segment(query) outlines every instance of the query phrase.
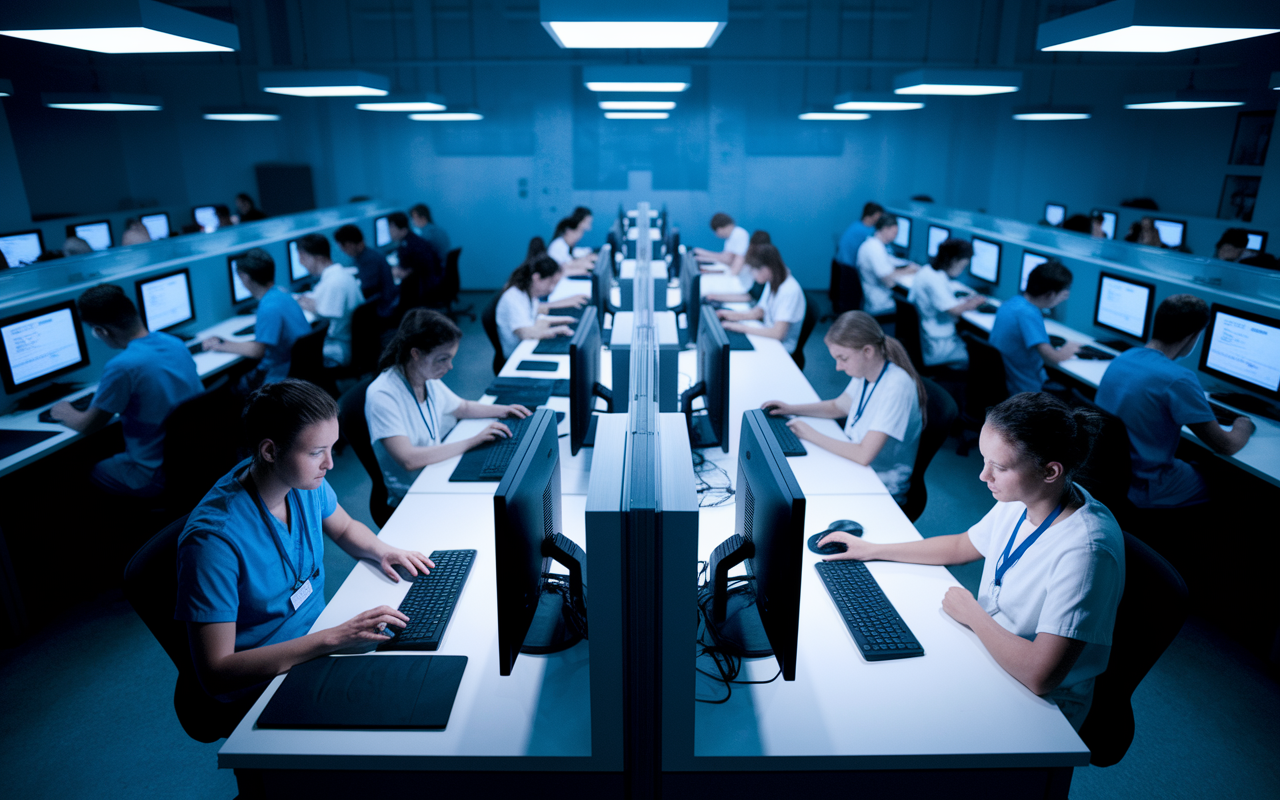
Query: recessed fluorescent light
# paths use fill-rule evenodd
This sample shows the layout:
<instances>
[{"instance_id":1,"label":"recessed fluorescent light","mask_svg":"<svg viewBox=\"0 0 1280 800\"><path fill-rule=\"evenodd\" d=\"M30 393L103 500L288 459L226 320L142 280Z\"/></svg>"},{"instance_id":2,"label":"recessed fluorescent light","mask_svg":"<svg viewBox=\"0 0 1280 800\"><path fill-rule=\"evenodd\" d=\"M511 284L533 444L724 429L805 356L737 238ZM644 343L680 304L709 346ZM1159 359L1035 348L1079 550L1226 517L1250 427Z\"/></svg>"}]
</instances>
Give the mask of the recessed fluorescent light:
<instances>
[{"instance_id":1,"label":"recessed fluorescent light","mask_svg":"<svg viewBox=\"0 0 1280 800\"><path fill-rule=\"evenodd\" d=\"M598 104L600 109L607 111L669 111L674 109L677 104L673 101L600 101Z\"/></svg>"},{"instance_id":2,"label":"recessed fluorescent light","mask_svg":"<svg viewBox=\"0 0 1280 800\"><path fill-rule=\"evenodd\" d=\"M445 112L443 113L416 113L408 115L410 120L417 121L453 122L462 121L478 121L484 118L482 114L473 112Z\"/></svg>"},{"instance_id":3,"label":"recessed fluorescent light","mask_svg":"<svg viewBox=\"0 0 1280 800\"><path fill-rule=\"evenodd\" d=\"M358 110L384 112L414 113L446 111L447 106L442 98L438 99L410 100L365 102L355 104Z\"/></svg>"},{"instance_id":4,"label":"recessed fluorescent light","mask_svg":"<svg viewBox=\"0 0 1280 800\"><path fill-rule=\"evenodd\" d=\"M1243 102L1231 101L1160 101L1156 102L1126 104L1124 108L1131 109L1162 110L1184 110L1229 107L1243 105Z\"/></svg>"},{"instance_id":5,"label":"recessed fluorescent light","mask_svg":"<svg viewBox=\"0 0 1280 800\"><path fill-rule=\"evenodd\" d=\"M203 119L214 121L249 122L278 121L282 118L279 114L261 111L240 110L242 111L207 111L203 113Z\"/></svg>"},{"instance_id":6,"label":"recessed fluorescent light","mask_svg":"<svg viewBox=\"0 0 1280 800\"><path fill-rule=\"evenodd\" d=\"M728 22L728 0L650 0L644 3L601 3L596 0L541 0L539 18L544 28L561 48L617 49L622 48L706 48L712 45Z\"/></svg>"},{"instance_id":7,"label":"recessed fluorescent light","mask_svg":"<svg viewBox=\"0 0 1280 800\"><path fill-rule=\"evenodd\" d=\"M1206 90L1185 89L1180 91L1125 96L1125 108L1147 110L1184 110L1231 107L1244 105L1243 101L1231 94Z\"/></svg>"},{"instance_id":8,"label":"recessed fluorescent light","mask_svg":"<svg viewBox=\"0 0 1280 800\"><path fill-rule=\"evenodd\" d=\"M239 50L238 28L233 24L152 0L99 0L91 3L7 3L0 15L0 35L96 52L117 54L122 53L225 52Z\"/></svg>"},{"instance_id":9,"label":"recessed fluorescent light","mask_svg":"<svg viewBox=\"0 0 1280 800\"><path fill-rule=\"evenodd\" d=\"M672 82L587 82L586 87L592 92L684 92L690 84Z\"/></svg>"},{"instance_id":10,"label":"recessed fluorescent light","mask_svg":"<svg viewBox=\"0 0 1280 800\"><path fill-rule=\"evenodd\" d=\"M691 83L692 70L688 67L647 66L643 65L621 65L612 67L587 67L583 69L583 81L588 90L599 92L682 92L688 89Z\"/></svg>"},{"instance_id":11,"label":"recessed fluorescent light","mask_svg":"<svg viewBox=\"0 0 1280 800\"><path fill-rule=\"evenodd\" d=\"M812 121L857 121L869 119L870 115L866 113L832 112L806 112L799 115L799 120Z\"/></svg>"},{"instance_id":12,"label":"recessed fluorescent light","mask_svg":"<svg viewBox=\"0 0 1280 800\"><path fill-rule=\"evenodd\" d=\"M925 107L924 102L914 101L907 101L890 94L852 93L844 93L836 98L834 108L838 111L898 111L917 110Z\"/></svg>"},{"instance_id":13,"label":"recessed fluorescent light","mask_svg":"<svg viewBox=\"0 0 1280 800\"><path fill-rule=\"evenodd\" d=\"M163 105L161 98L154 96L111 93L81 93L65 94L42 94L42 101L47 107L59 109L89 111L162 111Z\"/></svg>"},{"instance_id":14,"label":"recessed fluorescent light","mask_svg":"<svg viewBox=\"0 0 1280 800\"><path fill-rule=\"evenodd\" d=\"M1049 121L1082 120L1091 118L1091 114L1082 112L1056 112L1046 111L1044 112L1029 112L1015 113L1012 119L1024 121Z\"/></svg>"},{"instance_id":15,"label":"recessed fluorescent light","mask_svg":"<svg viewBox=\"0 0 1280 800\"><path fill-rule=\"evenodd\" d=\"M1059 52L1076 51L1099 52L1171 52L1271 34L1280 31L1280 19L1273 4L1237 2L1207 6L1195 0L1118 0L1040 24L1037 36L1037 48L1042 51Z\"/></svg>"},{"instance_id":16,"label":"recessed fluorescent light","mask_svg":"<svg viewBox=\"0 0 1280 800\"><path fill-rule=\"evenodd\" d=\"M622 120L655 120L668 119L670 115L666 112L634 111L613 111L604 113L605 119Z\"/></svg>"},{"instance_id":17,"label":"recessed fluorescent light","mask_svg":"<svg viewBox=\"0 0 1280 800\"><path fill-rule=\"evenodd\" d=\"M386 96L389 92L390 83L387 77L359 70L301 70L292 72L264 72L259 74L259 83L261 90L269 93L303 97L365 96Z\"/></svg>"},{"instance_id":18,"label":"recessed fluorescent light","mask_svg":"<svg viewBox=\"0 0 1280 800\"><path fill-rule=\"evenodd\" d=\"M931 69L927 68L912 71L898 75L894 82L894 93L898 95L933 95L976 96L1016 92L1020 89L1022 76L1018 71L993 70Z\"/></svg>"}]
</instances>

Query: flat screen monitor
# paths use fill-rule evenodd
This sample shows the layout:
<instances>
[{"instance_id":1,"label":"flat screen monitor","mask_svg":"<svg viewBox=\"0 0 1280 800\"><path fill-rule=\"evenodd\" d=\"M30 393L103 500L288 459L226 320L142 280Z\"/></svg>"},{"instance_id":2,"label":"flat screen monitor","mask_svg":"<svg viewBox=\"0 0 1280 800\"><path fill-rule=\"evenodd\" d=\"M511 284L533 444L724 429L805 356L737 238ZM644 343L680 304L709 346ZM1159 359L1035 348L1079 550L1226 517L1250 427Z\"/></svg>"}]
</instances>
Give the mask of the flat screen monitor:
<instances>
[{"instance_id":1,"label":"flat screen monitor","mask_svg":"<svg viewBox=\"0 0 1280 800\"><path fill-rule=\"evenodd\" d=\"M384 247L391 244L392 240L389 227L389 221L387 216L381 216L374 219L374 233L375 247Z\"/></svg>"},{"instance_id":2,"label":"flat screen monitor","mask_svg":"<svg viewBox=\"0 0 1280 800\"><path fill-rule=\"evenodd\" d=\"M1115 235L1118 218L1115 212L1098 209L1094 209L1091 213L1094 216L1100 216L1102 220L1102 229L1107 239L1115 240Z\"/></svg>"},{"instance_id":3,"label":"flat screen monitor","mask_svg":"<svg viewBox=\"0 0 1280 800\"><path fill-rule=\"evenodd\" d=\"M1162 244L1169 248L1178 248L1182 246L1185 240L1186 222L1164 219L1153 219L1152 221Z\"/></svg>"},{"instance_id":4,"label":"flat screen monitor","mask_svg":"<svg viewBox=\"0 0 1280 800\"><path fill-rule=\"evenodd\" d=\"M252 295L240 278L237 271L237 262L245 254L239 254L226 257L227 261L230 281L232 304L234 306L247 302L253 299Z\"/></svg>"},{"instance_id":5,"label":"flat screen monitor","mask_svg":"<svg viewBox=\"0 0 1280 800\"><path fill-rule=\"evenodd\" d=\"M906 217L898 217L898 231L897 235L893 241L895 245L905 251L909 249L911 234L911 219Z\"/></svg>"},{"instance_id":6,"label":"flat screen monitor","mask_svg":"<svg viewBox=\"0 0 1280 800\"><path fill-rule=\"evenodd\" d=\"M928 245L927 254L929 258L935 257L941 244L951 237L951 232L948 228L931 225L928 228Z\"/></svg>"},{"instance_id":7,"label":"flat screen monitor","mask_svg":"<svg viewBox=\"0 0 1280 800\"><path fill-rule=\"evenodd\" d=\"M1280 320L1245 311L1214 304L1211 308L1210 319L1201 348L1200 369L1211 375L1274 399L1280 397Z\"/></svg>"},{"instance_id":8,"label":"flat screen monitor","mask_svg":"<svg viewBox=\"0 0 1280 800\"><path fill-rule=\"evenodd\" d=\"M75 236L85 241L95 252L109 249L114 246L109 221L102 220L92 222L82 223L66 226L66 233L68 237Z\"/></svg>"},{"instance_id":9,"label":"flat screen monitor","mask_svg":"<svg viewBox=\"0 0 1280 800\"><path fill-rule=\"evenodd\" d=\"M1268 233L1260 231L1246 231L1247 238L1248 242L1245 249L1261 253L1266 251Z\"/></svg>"},{"instance_id":10,"label":"flat screen monitor","mask_svg":"<svg viewBox=\"0 0 1280 800\"><path fill-rule=\"evenodd\" d=\"M1066 216L1066 206L1061 204L1053 203L1046 203L1044 213L1044 217L1045 221L1054 226L1061 226Z\"/></svg>"},{"instance_id":11,"label":"flat screen monitor","mask_svg":"<svg viewBox=\"0 0 1280 800\"><path fill-rule=\"evenodd\" d=\"M992 284L998 284L999 278L1001 251L1001 244L975 236L972 241L973 254L970 263L969 271L972 276Z\"/></svg>"},{"instance_id":12,"label":"flat screen monitor","mask_svg":"<svg viewBox=\"0 0 1280 800\"><path fill-rule=\"evenodd\" d=\"M499 669L501 676L510 676L520 653L545 654L562 651L582 640L585 633L586 607L586 560L584 551L563 534L561 503L561 475L555 413L547 408L536 411L493 498L498 625ZM553 560L568 568L568 576L550 573Z\"/></svg>"},{"instance_id":13,"label":"flat screen monitor","mask_svg":"<svg viewBox=\"0 0 1280 800\"><path fill-rule=\"evenodd\" d=\"M683 263L680 272L681 306L686 318L686 332L688 341L696 344L701 313L704 309L701 294L701 272L691 252L687 252L678 258Z\"/></svg>"},{"instance_id":14,"label":"flat screen monitor","mask_svg":"<svg viewBox=\"0 0 1280 800\"><path fill-rule=\"evenodd\" d=\"M699 329L697 337L697 349L698 381L681 395L681 407L685 415L692 447L702 448L720 446L725 453L730 449L730 412L729 395L730 343L718 317L713 313L699 314ZM704 413L694 415L692 403L698 396L704 399Z\"/></svg>"},{"instance_id":15,"label":"flat screen monitor","mask_svg":"<svg viewBox=\"0 0 1280 800\"><path fill-rule=\"evenodd\" d=\"M194 320L195 314L189 271L185 268L138 281L136 285L137 298L145 327L151 331L167 331Z\"/></svg>"},{"instance_id":16,"label":"flat screen monitor","mask_svg":"<svg viewBox=\"0 0 1280 800\"><path fill-rule=\"evenodd\" d=\"M704 599L700 599L709 627L714 628L716 640L734 644L743 657L775 656L784 681L795 680L804 546L805 498L762 409L752 409L743 414L738 451L734 535L716 548L707 567L711 583L711 610L707 614ZM739 564L745 564L748 579L729 589L729 571Z\"/></svg>"},{"instance_id":17,"label":"flat screen monitor","mask_svg":"<svg viewBox=\"0 0 1280 800\"><path fill-rule=\"evenodd\" d=\"M217 230L219 226L219 222L215 206L210 205L193 208L193 217L195 221L202 229L206 233L211 233Z\"/></svg>"},{"instance_id":18,"label":"flat screen monitor","mask_svg":"<svg viewBox=\"0 0 1280 800\"><path fill-rule=\"evenodd\" d=\"M89 357L75 302L69 300L58 304L28 311L0 320L0 339L4 343L0 355L0 372L6 392L10 394L21 391L58 376L89 366Z\"/></svg>"},{"instance_id":19,"label":"flat screen monitor","mask_svg":"<svg viewBox=\"0 0 1280 800\"><path fill-rule=\"evenodd\" d=\"M31 230L0 235L0 252L2 252L9 267L16 267L35 263L43 251L43 241L41 232L37 230Z\"/></svg>"},{"instance_id":20,"label":"flat screen monitor","mask_svg":"<svg viewBox=\"0 0 1280 800\"><path fill-rule=\"evenodd\" d=\"M596 309L598 322L602 327L606 315L611 311L610 296L614 274L613 257L613 247L607 242L601 249L597 257L596 264L591 274L592 292L592 304Z\"/></svg>"},{"instance_id":21,"label":"flat screen monitor","mask_svg":"<svg viewBox=\"0 0 1280 800\"><path fill-rule=\"evenodd\" d=\"M170 237L170 223L167 213L160 212L155 214L145 215L140 218L140 222L147 230L152 240L158 240Z\"/></svg>"},{"instance_id":22,"label":"flat screen monitor","mask_svg":"<svg viewBox=\"0 0 1280 800\"><path fill-rule=\"evenodd\" d=\"M1035 268L1049 260L1047 256L1028 251L1024 251L1022 259L1021 273L1019 291L1025 291L1027 286L1028 278Z\"/></svg>"},{"instance_id":23,"label":"flat screen monitor","mask_svg":"<svg viewBox=\"0 0 1280 800\"><path fill-rule=\"evenodd\" d=\"M1154 304L1155 288L1153 284L1128 279L1104 272L1100 274L1094 316L1094 324L1104 328L1128 335L1145 342L1149 333Z\"/></svg>"},{"instance_id":24,"label":"flat screen monitor","mask_svg":"<svg viewBox=\"0 0 1280 800\"><path fill-rule=\"evenodd\" d=\"M596 419L596 397L604 399L608 407L612 408L612 393L599 383L601 354L601 332L595 307L588 305L579 321L569 342L570 390L570 440L571 454L575 456L582 447L594 445Z\"/></svg>"},{"instance_id":25,"label":"flat screen monitor","mask_svg":"<svg viewBox=\"0 0 1280 800\"><path fill-rule=\"evenodd\" d=\"M296 283L307 279L311 277L310 273L300 260L299 240L290 240L287 244L291 280Z\"/></svg>"}]
</instances>

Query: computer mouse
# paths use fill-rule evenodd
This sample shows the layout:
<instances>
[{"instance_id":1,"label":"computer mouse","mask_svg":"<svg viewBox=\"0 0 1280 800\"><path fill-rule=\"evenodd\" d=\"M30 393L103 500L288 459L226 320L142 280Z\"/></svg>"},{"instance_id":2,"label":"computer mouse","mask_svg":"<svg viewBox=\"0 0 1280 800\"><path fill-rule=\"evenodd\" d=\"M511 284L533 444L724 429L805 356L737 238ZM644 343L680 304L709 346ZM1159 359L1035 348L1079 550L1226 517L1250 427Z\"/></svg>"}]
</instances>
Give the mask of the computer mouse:
<instances>
[{"instance_id":1,"label":"computer mouse","mask_svg":"<svg viewBox=\"0 0 1280 800\"><path fill-rule=\"evenodd\" d=\"M857 522L850 520L836 520L829 525L827 529L811 536L808 542L808 547L812 552L822 555L832 555L846 551L847 547L842 542L831 542L819 547L818 542L829 533L838 531L850 533L855 536L861 536L864 528Z\"/></svg>"}]
</instances>

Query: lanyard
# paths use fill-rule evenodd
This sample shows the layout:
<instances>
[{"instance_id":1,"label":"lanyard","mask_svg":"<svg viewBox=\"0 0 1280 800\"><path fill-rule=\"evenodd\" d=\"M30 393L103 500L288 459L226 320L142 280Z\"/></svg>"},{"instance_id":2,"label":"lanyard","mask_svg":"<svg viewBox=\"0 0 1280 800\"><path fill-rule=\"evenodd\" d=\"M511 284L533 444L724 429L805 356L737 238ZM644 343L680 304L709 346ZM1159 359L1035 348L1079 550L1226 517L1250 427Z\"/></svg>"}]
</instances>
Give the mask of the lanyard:
<instances>
[{"instance_id":1,"label":"lanyard","mask_svg":"<svg viewBox=\"0 0 1280 800\"><path fill-rule=\"evenodd\" d=\"M285 565L294 579L292 591L297 591L309 578L318 576L318 564L309 575L304 569L295 568L292 561L288 556L273 523L277 520L268 513L254 482L251 471L246 471L247 488L255 503ZM295 513L300 516L299 527L300 538L298 548L299 567L306 567L302 550L303 540L307 540L307 551L311 551L308 528L302 505L299 501L295 506ZM289 491L286 501L293 496L293 490Z\"/></svg>"},{"instance_id":2,"label":"lanyard","mask_svg":"<svg viewBox=\"0 0 1280 800\"><path fill-rule=\"evenodd\" d=\"M871 385L871 390L869 394L867 392L867 384L864 378L864 384L852 423L850 423L850 429L856 424L864 412L880 383L891 362L886 358L885 363L874 384Z\"/></svg>"},{"instance_id":3,"label":"lanyard","mask_svg":"<svg viewBox=\"0 0 1280 800\"><path fill-rule=\"evenodd\" d=\"M436 420L434 425L429 421L428 414L423 412L421 404L417 403L412 387L407 378L402 374L402 378L420 414L426 428L431 441L438 443L436 433L439 428L439 420L434 410L429 388L424 382L424 402L426 403L430 418Z\"/></svg>"},{"instance_id":4,"label":"lanyard","mask_svg":"<svg viewBox=\"0 0 1280 800\"><path fill-rule=\"evenodd\" d=\"M1003 576L1007 570L1015 564L1029 548L1053 523L1064 509L1066 498L1064 498L1047 518L1030 534L1016 550L1011 553L1017 533L1027 516L1025 509L1015 526L1007 544L997 562L994 582L994 586L1001 586Z\"/></svg>"}]
</instances>

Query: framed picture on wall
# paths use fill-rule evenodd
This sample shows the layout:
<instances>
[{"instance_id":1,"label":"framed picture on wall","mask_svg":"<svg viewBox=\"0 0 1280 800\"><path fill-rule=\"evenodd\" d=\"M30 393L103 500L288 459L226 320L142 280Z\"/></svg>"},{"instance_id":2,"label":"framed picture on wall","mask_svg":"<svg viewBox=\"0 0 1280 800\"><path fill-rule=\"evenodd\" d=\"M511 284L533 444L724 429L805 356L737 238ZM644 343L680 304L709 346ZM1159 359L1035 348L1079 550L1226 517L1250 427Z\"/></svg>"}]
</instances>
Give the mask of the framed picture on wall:
<instances>
[{"instance_id":1,"label":"framed picture on wall","mask_svg":"<svg viewBox=\"0 0 1280 800\"><path fill-rule=\"evenodd\" d=\"M1226 175L1216 217L1222 219L1239 220L1247 222L1251 221L1261 178L1257 176Z\"/></svg>"},{"instance_id":2,"label":"framed picture on wall","mask_svg":"<svg viewBox=\"0 0 1280 800\"><path fill-rule=\"evenodd\" d=\"M1248 111L1238 113L1236 128L1229 160L1229 165L1238 165L1259 166L1264 165L1274 122L1275 111Z\"/></svg>"}]
</instances>

